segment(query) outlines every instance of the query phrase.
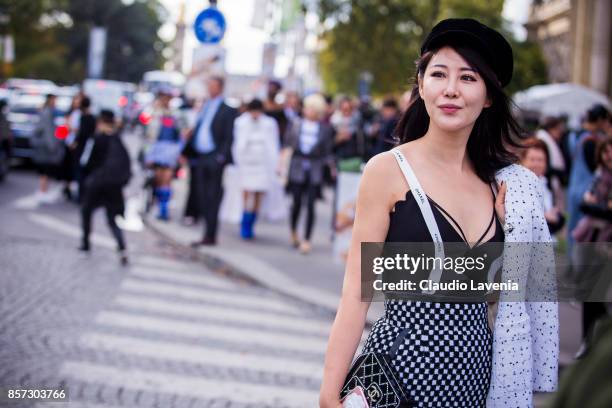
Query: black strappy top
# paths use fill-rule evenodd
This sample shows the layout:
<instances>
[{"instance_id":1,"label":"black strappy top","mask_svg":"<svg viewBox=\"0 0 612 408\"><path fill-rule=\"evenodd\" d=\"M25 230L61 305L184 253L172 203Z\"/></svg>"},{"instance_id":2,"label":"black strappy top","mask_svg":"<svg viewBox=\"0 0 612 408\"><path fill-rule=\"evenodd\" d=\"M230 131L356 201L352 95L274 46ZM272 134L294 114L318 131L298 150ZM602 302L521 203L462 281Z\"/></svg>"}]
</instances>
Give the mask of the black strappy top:
<instances>
[{"instance_id":1,"label":"black strappy top","mask_svg":"<svg viewBox=\"0 0 612 408\"><path fill-rule=\"evenodd\" d=\"M503 253L503 245L484 245L495 243L504 243L503 227L499 221L494 210L489 225L475 244L470 246L461 228L451 215L429 197L427 197L431 205L432 211L443 242L450 244L445 246L446 256L464 256L469 255L473 257L485 256L484 267L481 271L470 271L460 275L445 272L442 276L442 281L457 279L464 281L487 282L488 274L493 264ZM405 200L395 203L395 211L390 213L390 223L385 243L427 243L433 241L424 218L411 190L407 192ZM486 298L486 291L464 291L450 292L438 292L445 297L436 298L437 301L466 302L484 302ZM492 227L496 228L495 233L488 241L482 242ZM417 300L421 298L419 293L410 293L409 298ZM491 270L494 276L499 270L499 265ZM431 252L427 251L429 257L433 255L433 246ZM433 298L424 297L423 300L429 301ZM390 254L398 253L391 249ZM457 229L452 226L451 221L455 224ZM444 215L448 215L448 220ZM416 277L412 279L418 281ZM423 276L424 279L428 274Z\"/></svg>"},{"instance_id":2,"label":"black strappy top","mask_svg":"<svg viewBox=\"0 0 612 408\"><path fill-rule=\"evenodd\" d=\"M410 190L403 201L398 201L395 205L395 211L390 213L390 224L385 242L432 242L432 238L418 205L414 198L411 190ZM468 245L466 236L460 226L449 213L428 196L431 207L443 241L446 242L463 242ZM493 237L485 242L504 242L504 237L503 228L496 215L495 210L493 212L490 223L479 239L473 246L473 248L482 244L483 239L494 225L495 229L495 233ZM456 229L450 224L449 219L456 225ZM444 215L448 216L448 220Z\"/></svg>"}]
</instances>

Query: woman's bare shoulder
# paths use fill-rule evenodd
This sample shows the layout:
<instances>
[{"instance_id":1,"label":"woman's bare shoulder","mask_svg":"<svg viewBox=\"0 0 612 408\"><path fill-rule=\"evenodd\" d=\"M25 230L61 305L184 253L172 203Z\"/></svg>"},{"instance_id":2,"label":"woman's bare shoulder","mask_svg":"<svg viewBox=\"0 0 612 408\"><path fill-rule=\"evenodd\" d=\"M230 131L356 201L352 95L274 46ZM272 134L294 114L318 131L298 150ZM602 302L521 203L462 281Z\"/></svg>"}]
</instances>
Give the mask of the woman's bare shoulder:
<instances>
[{"instance_id":1,"label":"woman's bare shoulder","mask_svg":"<svg viewBox=\"0 0 612 408\"><path fill-rule=\"evenodd\" d=\"M396 172L401 174L400 170L395 157L391 151L387 151L378 154L372 157L366 164L365 168L365 172L369 172L371 175L389 177L389 175L395 175Z\"/></svg>"},{"instance_id":2,"label":"woman's bare shoulder","mask_svg":"<svg viewBox=\"0 0 612 408\"><path fill-rule=\"evenodd\" d=\"M406 192L406 183L403 179L403 176L393 153L388 151L374 156L367 163L364 169L360 187L360 195L366 195L388 203L391 207L394 202Z\"/></svg>"}]
</instances>

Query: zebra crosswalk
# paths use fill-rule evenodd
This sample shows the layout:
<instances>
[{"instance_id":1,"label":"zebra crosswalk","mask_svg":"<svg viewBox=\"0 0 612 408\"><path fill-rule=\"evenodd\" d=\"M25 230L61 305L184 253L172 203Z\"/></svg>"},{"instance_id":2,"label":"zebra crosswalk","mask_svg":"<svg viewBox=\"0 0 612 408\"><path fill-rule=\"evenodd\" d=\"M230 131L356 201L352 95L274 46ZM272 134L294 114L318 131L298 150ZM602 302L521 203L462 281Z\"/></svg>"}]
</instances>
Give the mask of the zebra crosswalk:
<instances>
[{"instance_id":1,"label":"zebra crosswalk","mask_svg":"<svg viewBox=\"0 0 612 408\"><path fill-rule=\"evenodd\" d=\"M212 406L221 399L228 403L223 406L317 407L325 348L333 317L260 288L250 287L214 275L198 265L150 257L141 261L136 258L111 302L95 317L93 325L79 336L78 345L97 357L84 359L74 358L64 361L59 369L61 377L81 387L95 385L107 390L130 390L141 396L146 394L176 396L199 402L199 406ZM147 406L141 397L138 404L121 403L121 398L98 401L79 400L72 395L73 406L112 408L123 406Z\"/></svg>"}]
</instances>

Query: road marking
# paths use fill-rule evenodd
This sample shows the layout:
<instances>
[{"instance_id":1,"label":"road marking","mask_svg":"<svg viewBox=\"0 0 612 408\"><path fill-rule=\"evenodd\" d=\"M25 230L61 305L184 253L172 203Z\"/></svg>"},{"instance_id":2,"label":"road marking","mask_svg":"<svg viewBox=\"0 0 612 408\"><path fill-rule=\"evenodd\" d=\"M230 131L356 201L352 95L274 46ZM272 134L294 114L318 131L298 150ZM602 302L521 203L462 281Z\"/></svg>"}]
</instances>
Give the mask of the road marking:
<instances>
[{"instance_id":1,"label":"road marking","mask_svg":"<svg viewBox=\"0 0 612 408\"><path fill-rule=\"evenodd\" d=\"M74 407L83 408L123 408L115 405L97 404L83 401L74 401L71 397L69 402L43 402L39 403L34 406L36 408L76 408Z\"/></svg>"},{"instance_id":2,"label":"road marking","mask_svg":"<svg viewBox=\"0 0 612 408\"><path fill-rule=\"evenodd\" d=\"M134 295L118 295L114 303L132 310L159 313L164 313L187 318L207 318L235 324L250 324L255 323L260 324L266 328L279 330L290 329L309 333L315 335L328 336L332 322L327 322L295 316L284 316L273 313L254 311L235 310L224 307L208 305L196 305L180 302L163 300Z\"/></svg>"},{"instance_id":3,"label":"road marking","mask_svg":"<svg viewBox=\"0 0 612 408\"><path fill-rule=\"evenodd\" d=\"M34 213L32 214L28 214L28 219L38 224L68 236L80 239L82 233L80 228L75 226L72 224L62 221L55 217L44 214L38 214ZM94 245L110 249L116 249L117 243L109 237L94 233L90 237L90 242Z\"/></svg>"},{"instance_id":4,"label":"road marking","mask_svg":"<svg viewBox=\"0 0 612 408\"><path fill-rule=\"evenodd\" d=\"M126 200L124 215L125 213L125 217L117 217L116 221L119 227L124 230L128 231L139 232L144 229L144 224L141 217L139 213L140 206L140 200L137 198L133 198L131 197Z\"/></svg>"},{"instance_id":5,"label":"road marking","mask_svg":"<svg viewBox=\"0 0 612 408\"><path fill-rule=\"evenodd\" d=\"M81 336L81 343L86 347L151 358L201 364L269 372L273 372L310 377L319 381L322 376L323 362L301 361L294 358L284 358L269 356L263 356L247 352L233 352L202 346L196 346L175 342L138 339L132 337L95 333L88 333Z\"/></svg>"},{"instance_id":6,"label":"road marking","mask_svg":"<svg viewBox=\"0 0 612 408\"><path fill-rule=\"evenodd\" d=\"M235 292L220 292L216 290L199 288L196 289L168 283L160 283L147 281L134 278L126 278L121 284L121 289L127 291L148 294L169 295L188 300L197 300L221 303L230 307L244 307L258 309L265 309L291 313L300 311L298 307L284 302L277 299L271 299L260 296Z\"/></svg>"},{"instance_id":7,"label":"road marking","mask_svg":"<svg viewBox=\"0 0 612 408\"><path fill-rule=\"evenodd\" d=\"M209 271L197 273L193 272L186 272L174 270L150 268L145 269L141 267L130 267L130 275L140 278L153 279L172 283L174 282L200 286L201 284L209 288L232 289L236 289L240 287L229 280L224 280L212 275Z\"/></svg>"},{"instance_id":8,"label":"road marking","mask_svg":"<svg viewBox=\"0 0 612 408\"><path fill-rule=\"evenodd\" d=\"M233 381L226 381L154 371L148 371L126 368L116 368L95 363L69 361L63 364L60 370L60 375L92 383L97 383L117 387L161 393L185 395L209 399L218 398L229 399L233 401L248 404L268 404L274 406L306 407L311 408L318 405L318 390L308 390L286 386L275 386L263 384L252 384Z\"/></svg>"},{"instance_id":9,"label":"road marking","mask_svg":"<svg viewBox=\"0 0 612 408\"><path fill-rule=\"evenodd\" d=\"M200 264L192 262L186 262L178 260L164 258L145 255L143 255L134 260L134 264L142 265L149 267L173 269L179 270L183 270L204 269L204 267Z\"/></svg>"},{"instance_id":10,"label":"road marking","mask_svg":"<svg viewBox=\"0 0 612 408\"><path fill-rule=\"evenodd\" d=\"M31 210L35 209L39 206L40 202L40 196L39 198L40 193L34 193L22 197L14 201L12 205L14 208L24 210Z\"/></svg>"},{"instance_id":11,"label":"road marking","mask_svg":"<svg viewBox=\"0 0 612 408\"><path fill-rule=\"evenodd\" d=\"M182 322L173 319L145 316L132 313L103 311L96 318L96 323L108 326L119 327L187 337L196 339L207 338L223 342L253 344L264 347L294 351L297 350L322 354L326 350L327 338L315 338L304 335L298 335L246 328L232 328L221 324L209 323Z\"/></svg>"}]
</instances>

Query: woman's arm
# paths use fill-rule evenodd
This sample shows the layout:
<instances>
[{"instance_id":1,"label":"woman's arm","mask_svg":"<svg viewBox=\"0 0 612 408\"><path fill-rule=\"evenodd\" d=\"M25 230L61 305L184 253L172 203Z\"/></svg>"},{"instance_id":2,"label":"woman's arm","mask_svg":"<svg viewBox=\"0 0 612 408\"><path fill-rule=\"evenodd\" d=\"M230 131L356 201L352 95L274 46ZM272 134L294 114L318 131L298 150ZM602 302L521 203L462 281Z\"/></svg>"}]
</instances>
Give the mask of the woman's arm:
<instances>
[{"instance_id":1,"label":"woman's arm","mask_svg":"<svg viewBox=\"0 0 612 408\"><path fill-rule=\"evenodd\" d=\"M391 166L396 166L392 154L384 154L374 158L367 164L360 184L356 206L355 219L345 273L341 300L331 332L326 353L323 381L320 393L320 406L326 408L340 406L339 394L362 335L369 304L361 301L361 242L381 242L385 240L389 223L389 211L393 201L392 195L393 183L388 182L390 175L395 175Z\"/></svg>"}]
</instances>

